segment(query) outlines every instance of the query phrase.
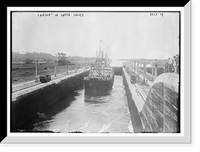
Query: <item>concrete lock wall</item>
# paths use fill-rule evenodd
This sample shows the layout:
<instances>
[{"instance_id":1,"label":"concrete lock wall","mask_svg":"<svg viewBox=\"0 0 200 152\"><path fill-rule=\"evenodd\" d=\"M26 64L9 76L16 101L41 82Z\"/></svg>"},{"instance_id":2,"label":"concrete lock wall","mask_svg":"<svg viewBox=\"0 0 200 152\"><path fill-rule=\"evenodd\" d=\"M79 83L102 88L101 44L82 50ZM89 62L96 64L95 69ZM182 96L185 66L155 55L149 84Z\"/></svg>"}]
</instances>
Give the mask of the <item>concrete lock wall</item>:
<instances>
[{"instance_id":1,"label":"concrete lock wall","mask_svg":"<svg viewBox=\"0 0 200 152\"><path fill-rule=\"evenodd\" d=\"M152 86L145 101L144 100L144 104L139 104L133 99L133 90L131 91L132 87L131 86L132 84L127 81L131 81L125 73L125 69L122 72L123 79L123 83L125 87L126 94L131 118L134 131L135 132L165 132L174 133L180 132L180 105L178 89L179 77L177 74L173 73L168 73L162 74L158 77L157 77Z\"/></svg>"},{"instance_id":2,"label":"concrete lock wall","mask_svg":"<svg viewBox=\"0 0 200 152\"><path fill-rule=\"evenodd\" d=\"M25 96L20 97L15 101L12 102L11 109L12 116L11 121L11 131L16 131L16 129L25 123L29 120L37 116L37 112L43 112L55 103L67 95L74 91L83 84L83 78L88 75L88 72L83 72L85 73L78 74L72 77L63 80L56 84L52 84L45 87L32 92L29 94Z\"/></svg>"},{"instance_id":3,"label":"concrete lock wall","mask_svg":"<svg viewBox=\"0 0 200 152\"><path fill-rule=\"evenodd\" d=\"M133 99L132 92L131 94L131 90L130 85L132 84L127 81L129 81L126 76L125 74L125 70L123 69L122 71L123 83L125 90L128 104L129 110L130 115L131 119L134 132L137 133L143 132L143 129L141 119L136 105Z\"/></svg>"},{"instance_id":4,"label":"concrete lock wall","mask_svg":"<svg viewBox=\"0 0 200 152\"><path fill-rule=\"evenodd\" d=\"M142 121L143 125L144 132L156 132L175 133L179 133L180 131L180 103L178 89L179 82L179 78L178 74L172 73L165 73L156 78L149 92L143 108L141 112L140 113L140 117Z\"/></svg>"}]
</instances>

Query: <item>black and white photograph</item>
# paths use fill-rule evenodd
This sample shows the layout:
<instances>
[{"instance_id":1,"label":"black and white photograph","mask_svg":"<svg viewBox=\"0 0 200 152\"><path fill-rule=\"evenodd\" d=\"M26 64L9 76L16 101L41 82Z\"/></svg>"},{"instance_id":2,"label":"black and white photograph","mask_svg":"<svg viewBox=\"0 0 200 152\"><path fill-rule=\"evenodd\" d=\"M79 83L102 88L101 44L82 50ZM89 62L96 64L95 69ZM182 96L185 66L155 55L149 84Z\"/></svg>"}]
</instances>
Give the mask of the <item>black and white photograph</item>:
<instances>
[{"instance_id":1,"label":"black and white photograph","mask_svg":"<svg viewBox=\"0 0 200 152\"><path fill-rule=\"evenodd\" d=\"M175 136L185 135L184 121L185 117L183 113L186 108L183 102L184 91L181 87L185 84L182 78L182 72L185 53L184 53L182 32L183 28L182 13L180 10L171 10L164 9L163 11L150 9L144 10L116 10L111 8L110 10L86 9L80 7L75 9L71 8L61 9L57 8L16 9L10 10L10 53L9 51L10 64L9 69L10 73L10 100L8 104L9 113L8 126L10 134L19 135L37 135L41 136L45 135L80 136L88 135L99 136L103 135L134 136L150 135Z\"/></svg>"}]
</instances>

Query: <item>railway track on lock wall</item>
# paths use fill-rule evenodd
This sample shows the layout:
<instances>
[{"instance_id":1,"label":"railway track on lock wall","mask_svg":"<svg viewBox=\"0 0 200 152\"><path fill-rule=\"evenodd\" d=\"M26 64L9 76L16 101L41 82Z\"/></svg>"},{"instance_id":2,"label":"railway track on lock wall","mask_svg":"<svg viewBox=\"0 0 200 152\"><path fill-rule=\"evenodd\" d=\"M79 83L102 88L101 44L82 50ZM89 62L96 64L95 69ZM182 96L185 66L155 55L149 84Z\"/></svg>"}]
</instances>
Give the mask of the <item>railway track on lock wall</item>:
<instances>
[{"instance_id":1,"label":"railway track on lock wall","mask_svg":"<svg viewBox=\"0 0 200 152\"><path fill-rule=\"evenodd\" d=\"M147 96L138 84L133 84L135 87L137 91L142 98L145 103Z\"/></svg>"},{"instance_id":2,"label":"railway track on lock wall","mask_svg":"<svg viewBox=\"0 0 200 152\"><path fill-rule=\"evenodd\" d=\"M141 88L140 84L136 83L132 83L132 84L135 88L138 95L141 96L142 100L145 102L147 98L147 95L144 91L144 89L143 91L144 87L143 89ZM147 88L150 89L149 87L151 86L148 84L148 87L145 88L146 90ZM129 78L130 78L130 74L128 73Z\"/></svg>"},{"instance_id":3,"label":"railway track on lock wall","mask_svg":"<svg viewBox=\"0 0 200 152\"><path fill-rule=\"evenodd\" d=\"M12 88L12 93L13 93L24 90L30 88L34 87L43 83L39 82L37 82L37 84L32 84L34 85L24 87L19 89L13 90Z\"/></svg>"}]
</instances>

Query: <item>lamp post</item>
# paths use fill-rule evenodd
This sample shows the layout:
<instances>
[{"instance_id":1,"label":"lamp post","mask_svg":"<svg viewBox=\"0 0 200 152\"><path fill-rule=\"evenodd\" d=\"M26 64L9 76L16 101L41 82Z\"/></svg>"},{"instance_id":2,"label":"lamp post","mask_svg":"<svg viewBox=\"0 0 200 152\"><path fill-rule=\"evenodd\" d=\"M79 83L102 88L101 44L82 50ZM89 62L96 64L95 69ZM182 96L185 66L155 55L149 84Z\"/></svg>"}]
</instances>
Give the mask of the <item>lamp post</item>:
<instances>
[{"instance_id":1,"label":"lamp post","mask_svg":"<svg viewBox=\"0 0 200 152\"><path fill-rule=\"evenodd\" d=\"M67 75L68 75L68 60L66 59L66 62L67 62ZM67 57L66 57L67 58Z\"/></svg>"},{"instance_id":2,"label":"lamp post","mask_svg":"<svg viewBox=\"0 0 200 152\"><path fill-rule=\"evenodd\" d=\"M138 74L140 74L140 62L138 60Z\"/></svg>"},{"instance_id":3,"label":"lamp post","mask_svg":"<svg viewBox=\"0 0 200 152\"><path fill-rule=\"evenodd\" d=\"M54 72L56 78L57 75L57 69L56 64L56 60L54 60L55 71Z\"/></svg>"},{"instance_id":4,"label":"lamp post","mask_svg":"<svg viewBox=\"0 0 200 152\"><path fill-rule=\"evenodd\" d=\"M157 76L157 59L155 59L155 79Z\"/></svg>"},{"instance_id":5,"label":"lamp post","mask_svg":"<svg viewBox=\"0 0 200 152\"><path fill-rule=\"evenodd\" d=\"M38 81L38 60L35 60L35 77L37 83Z\"/></svg>"},{"instance_id":6,"label":"lamp post","mask_svg":"<svg viewBox=\"0 0 200 152\"><path fill-rule=\"evenodd\" d=\"M57 76L57 72L58 60L58 55L56 53L55 56L56 58L54 60L54 64L55 68L54 70L55 78ZM59 54L59 53L58 52L58 54Z\"/></svg>"},{"instance_id":7,"label":"lamp post","mask_svg":"<svg viewBox=\"0 0 200 152\"><path fill-rule=\"evenodd\" d=\"M76 74L76 59L74 63L75 72Z\"/></svg>"}]
</instances>

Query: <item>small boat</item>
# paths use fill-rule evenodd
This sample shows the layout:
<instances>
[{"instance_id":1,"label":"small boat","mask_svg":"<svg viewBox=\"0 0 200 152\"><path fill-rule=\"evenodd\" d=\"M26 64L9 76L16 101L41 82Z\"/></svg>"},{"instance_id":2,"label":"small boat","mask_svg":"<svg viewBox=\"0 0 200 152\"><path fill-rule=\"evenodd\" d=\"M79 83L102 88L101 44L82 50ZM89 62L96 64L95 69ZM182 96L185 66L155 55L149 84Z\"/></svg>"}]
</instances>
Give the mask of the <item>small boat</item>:
<instances>
[{"instance_id":1,"label":"small boat","mask_svg":"<svg viewBox=\"0 0 200 152\"><path fill-rule=\"evenodd\" d=\"M85 95L92 96L100 96L108 94L109 92L112 88L114 80L114 70L110 66L109 62L107 58L107 53L104 58L103 53L102 51L98 51L100 52L96 54L98 54L95 62L91 65L90 69L89 74L88 76L84 78L84 85Z\"/></svg>"}]
</instances>

